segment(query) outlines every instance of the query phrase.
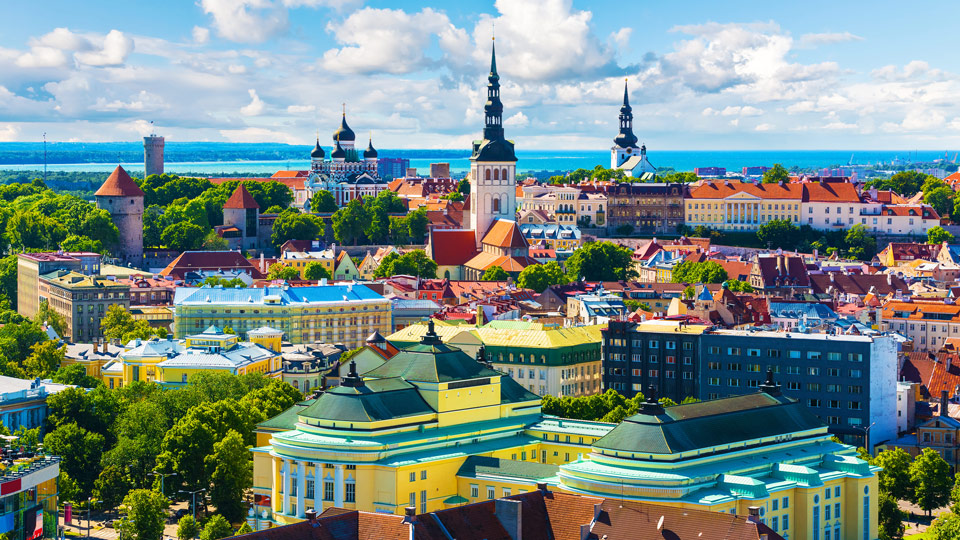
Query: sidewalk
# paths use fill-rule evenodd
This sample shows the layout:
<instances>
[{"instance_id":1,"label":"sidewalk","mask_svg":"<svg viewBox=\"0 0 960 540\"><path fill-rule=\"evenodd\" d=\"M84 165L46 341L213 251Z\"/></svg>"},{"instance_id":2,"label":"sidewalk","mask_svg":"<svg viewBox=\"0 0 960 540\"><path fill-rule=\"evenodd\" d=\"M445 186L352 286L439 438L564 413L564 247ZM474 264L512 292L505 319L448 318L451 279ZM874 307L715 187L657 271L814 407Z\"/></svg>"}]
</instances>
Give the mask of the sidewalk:
<instances>
[{"instance_id":1,"label":"sidewalk","mask_svg":"<svg viewBox=\"0 0 960 540\"><path fill-rule=\"evenodd\" d=\"M74 538L80 540L88 538L103 540L115 540L119 538L119 533L116 528L106 527L105 523L111 520L117 521L121 515L114 513L106 513L94 511L91 516L89 533L88 528L87 513L83 511L75 511L71 525L65 524L62 509L59 514L59 525L64 528L67 538ZM185 510L189 505L185 502L178 502L171 505L168 511L168 517L164 529L164 539L176 540L177 534L178 520L174 517L176 510Z\"/></svg>"}]
</instances>

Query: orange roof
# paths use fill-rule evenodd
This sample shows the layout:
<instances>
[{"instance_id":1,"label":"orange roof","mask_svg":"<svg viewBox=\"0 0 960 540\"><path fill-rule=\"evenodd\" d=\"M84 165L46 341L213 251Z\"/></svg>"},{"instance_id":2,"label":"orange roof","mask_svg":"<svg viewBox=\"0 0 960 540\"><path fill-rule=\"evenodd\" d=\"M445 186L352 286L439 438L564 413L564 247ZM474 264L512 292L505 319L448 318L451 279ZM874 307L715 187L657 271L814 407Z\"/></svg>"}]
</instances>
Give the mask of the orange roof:
<instances>
[{"instance_id":1,"label":"orange roof","mask_svg":"<svg viewBox=\"0 0 960 540\"><path fill-rule=\"evenodd\" d=\"M144 193L141 189L121 166L117 166L98 190L94 196L112 196L135 197L144 197Z\"/></svg>"},{"instance_id":2,"label":"orange roof","mask_svg":"<svg viewBox=\"0 0 960 540\"><path fill-rule=\"evenodd\" d=\"M690 199L723 199L738 193L746 193L764 199L793 199L800 200L802 197L803 185L792 183L782 185L778 184L755 184L736 181L726 181L722 182L705 182L699 186L694 188L690 192Z\"/></svg>"},{"instance_id":3,"label":"orange roof","mask_svg":"<svg viewBox=\"0 0 960 540\"><path fill-rule=\"evenodd\" d=\"M259 209L259 205L245 187L243 183L240 183L234 192L224 205L223 209Z\"/></svg>"},{"instance_id":4,"label":"orange roof","mask_svg":"<svg viewBox=\"0 0 960 540\"><path fill-rule=\"evenodd\" d=\"M922 217L924 219L939 219L939 215L930 207L926 205L918 206L912 206L899 205L895 206L885 206L882 211L882 215L889 215L913 217Z\"/></svg>"},{"instance_id":5,"label":"orange roof","mask_svg":"<svg viewBox=\"0 0 960 540\"><path fill-rule=\"evenodd\" d=\"M860 197L854 185L848 182L811 182L803 185L803 202L860 202Z\"/></svg>"},{"instance_id":6,"label":"orange roof","mask_svg":"<svg viewBox=\"0 0 960 540\"><path fill-rule=\"evenodd\" d=\"M300 171L286 170L284 171L278 171L272 175L272 179L287 178L305 178L309 176L309 171Z\"/></svg>"},{"instance_id":7,"label":"orange roof","mask_svg":"<svg viewBox=\"0 0 960 540\"><path fill-rule=\"evenodd\" d=\"M470 230L433 230L429 235L430 247L430 252L433 259L439 266L459 266L464 264L477 254L474 232Z\"/></svg>"},{"instance_id":8,"label":"orange roof","mask_svg":"<svg viewBox=\"0 0 960 540\"><path fill-rule=\"evenodd\" d=\"M507 220L501 219L495 221L484 236L482 240L483 244L504 248L527 248L529 244L522 234L516 222L512 220Z\"/></svg>"}]
</instances>

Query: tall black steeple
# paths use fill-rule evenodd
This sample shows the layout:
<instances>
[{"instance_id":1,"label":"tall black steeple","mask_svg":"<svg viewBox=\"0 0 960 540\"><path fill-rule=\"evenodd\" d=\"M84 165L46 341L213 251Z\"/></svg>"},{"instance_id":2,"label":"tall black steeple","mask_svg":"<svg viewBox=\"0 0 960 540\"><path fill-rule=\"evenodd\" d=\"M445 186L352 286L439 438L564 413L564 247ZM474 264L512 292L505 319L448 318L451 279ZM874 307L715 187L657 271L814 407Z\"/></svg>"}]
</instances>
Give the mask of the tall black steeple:
<instances>
[{"instance_id":1,"label":"tall black steeple","mask_svg":"<svg viewBox=\"0 0 960 540\"><path fill-rule=\"evenodd\" d=\"M495 42L492 48L490 73L488 77L487 94L488 94L484 109L485 116L484 139L492 141L495 140L500 140L504 138L504 132L502 124L503 105L500 99L500 89L499 76L497 72L495 52Z\"/></svg>"},{"instance_id":2,"label":"tall black steeple","mask_svg":"<svg viewBox=\"0 0 960 540\"><path fill-rule=\"evenodd\" d=\"M620 109L619 120L619 134L615 137L614 141L616 145L622 148L637 148L636 144L638 140L634 134L632 128L633 115L632 114L632 109L629 103L627 84L625 79L624 90L623 104Z\"/></svg>"}]
</instances>

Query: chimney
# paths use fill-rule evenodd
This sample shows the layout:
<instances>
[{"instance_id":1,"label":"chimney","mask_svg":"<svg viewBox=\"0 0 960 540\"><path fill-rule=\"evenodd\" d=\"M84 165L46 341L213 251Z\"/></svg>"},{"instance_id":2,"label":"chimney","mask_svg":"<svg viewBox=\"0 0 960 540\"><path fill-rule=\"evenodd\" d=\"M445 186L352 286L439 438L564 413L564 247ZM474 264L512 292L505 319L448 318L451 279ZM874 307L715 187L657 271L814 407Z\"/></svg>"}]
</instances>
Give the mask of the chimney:
<instances>
[{"instance_id":1,"label":"chimney","mask_svg":"<svg viewBox=\"0 0 960 540\"><path fill-rule=\"evenodd\" d=\"M538 491L545 494L549 493L547 485L548 484L544 482L540 482L536 484L537 490Z\"/></svg>"},{"instance_id":2,"label":"chimney","mask_svg":"<svg viewBox=\"0 0 960 540\"><path fill-rule=\"evenodd\" d=\"M749 506L748 509L748 516L747 521L753 523L759 523L760 519L759 515L760 509L758 506Z\"/></svg>"},{"instance_id":3,"label":"chimney","mask_svg":"<svg viewBox=\"0 0 960 540\"><path fill-rule=\"evenodd\" d=\"M93 341L93 350L92 348L93 353L98 353L99 351L99 345L97 340L95 338Z\"/></svg>"},{"instance_id":4,"label":"chimney","mask_svg":"<svg viewBox=\"0 0 960 540\"><path fill-rule=\"evenodd\" d=\"M944 390L941 392L940 415L945 417L949 416L949 407L948 409L949 402L948 391Z\"/></svg>"},{"instance_id":5,"label":"chimney","mask_svg":"<svg viewBox=\"0 0 960 540\"><path fill-rule=\"evenodd\" d=\"M510 536L511 540L522 540L521 501L500 498L495 501L495 515Z\"/></svg>"},{"instance_id":6,"label":"chimney","mask_svg":"<svg viewBox=\"0 0 960 540\"><path fill-rule=\"evenodd\" d=\"M109 352L109 340L104 340L103 343L103 353L106 354Z\"/></svg>"},{"instance_id":7,"label":"chimney","mask_svg":"<svg viewBox=\"0 0 960 540\"><path fill-rule=\"evenodd\" d=\"M404 519L403 517L402 523L407 524L409 528L408 540L415 540L415 525L417 521L416 510L416 506L406 506L405 509Z\"/></svg>"},{"instance_id":8,"label":"chimney","mask_svg":"<svg viewBox=\"0 0 960 540\"><path fill-rule=\"evenodd\" d=\"M315 509L310 508L312 509L306 510L305 515L306 519L311 523L315 523L317 516Z\"/></svg>"},{"instance_id":9,"label":"chimney","mask_svg":"<svg viewBox=\"0 0 960 540\"><path fill-rule=\"evenodd\" d=\"M888 273L886 277L888 286L892 286L892 274Z\"/></svg>"}]
</instances>

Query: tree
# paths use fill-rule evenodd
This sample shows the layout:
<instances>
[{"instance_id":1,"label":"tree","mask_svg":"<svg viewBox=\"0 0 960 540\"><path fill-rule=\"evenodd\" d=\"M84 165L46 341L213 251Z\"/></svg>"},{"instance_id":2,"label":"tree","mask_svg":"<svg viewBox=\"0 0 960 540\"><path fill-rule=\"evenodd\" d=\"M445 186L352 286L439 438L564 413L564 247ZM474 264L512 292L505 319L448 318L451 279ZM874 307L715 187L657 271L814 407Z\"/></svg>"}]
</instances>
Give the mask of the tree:
<instances>
[{"instance_id":1,"label":"tree","mask_svg":"<svg viewBox=\"0 0 960 540\"><path fill-rule=\"evenodd\" d=\"M164 525L166 521L166 509L168 505L167 499L161 494L151 490L140 489L131 491L123 500L122 510L126 514L119 521L118 528L123 537L128 540L160 540L163 535Z\"/></svg>"},{"instance_id":2,"label":"tree","mask_svg":"<svg viewBox=\"0 0 960 540\"><path fill-rule=\"evenodd\" d=\"M116 466L124 468L135 488L149 487L153 484L149 475L156 467L156 459L165 434L170 424L167 414L162 405L153 400L145 399L128 404L113 425L117 438L117 444L104 454L102 462L105 466ZM160 487L159 482L156 488Z\"/></svg>"},{"instance_id":3,"label":"tree","mask_svg":"<svg viewBox=\"0 0 960 540\"><path fill-rule=\"evenodd\" d=\"M105 251L102 243L98 240L94 240L86 236L71 234L66 237L60 244L60 248L65 251L76 252L87 252L102 253Z\"/></svg>"},{"instance_id":4,"label":"tree","mask_svg":"<svg viewBox=\"0 0 960 540\"><path fill-rule=\"evenodd\" d=\"M527 267L518 275L517 282L518 287L527 289L531 289L539 293L551 286L566 284L569 280L563 270L557 262L552 261L545 264L531 265Z\"/></svg>"},{"instance_id":5,"label":"tree","mask_svg":"<svg viewBox=\"0 0 960 540\"><path fill-rule=\"evenodd\" d=\"M942 185L924 193L923 201L928 204L942 217L948 216L953 208L953 201L955 194L953 189L945 185Z\"/></svg>"},{"instance_id":6,"label":"tree","mask_svg":"<svg viewBox=\"0 0 960 540\"><path fill-rule=\"evenodd\" d=\"M31 348L32 352L24 361L23 366L26 373L29 378L50 378L59 367L65 358L66 346L52 340L37 342Z\"/></svg>"},{"instance_id":7,"label":"tree","mask_svg":"<svg viewBox=\"0 0 960 540\"><path fill-rule=\"evenodd\" d=\"M103 468L94 484L93 497L100 500L106 509L114 509L121 503L127 494L130 488L129 483L122 468L116 465L109 465Z\"/></svg>"},{"instance_id":8,"label":"tree","mask_svg":"<svg viewBox=\"0 0 960 540\"><path fill-rule=\"evenodd\" d=\"M960 537L960 515L950 512L946 512L939 515L930 528L927 530L927 534L924 538L931 540L955 540Z\"/></svg>"},{"instance_id":9,"label":"tree","mask_svg":"<svg viewBox=\"0 0 960 540\"><path fill-rule=\"evenodd\" d=\"M364 205L362 200L358 199L352 199L345 207L341 208L335 212L332 218L332 226L335 238L342 244L349 244L356 245L362 237L365 229L370 219L369 213Z\"/></svg>"},{"instance_id":10,"label":"tree","mask_svg":"<svg viewBox=\"0 0 960 540\"><path fill-rule=\"evenodd\" d=\"M246 288L247 286L243 280L239 278L234 278L228 279L215 276L207 276L201 284L201 286L232 288Z\"/></svg>"},{"instance_id":11,"label":"tree","mask_svg":"<svg viewBox=\"0 0 960 540\"><path fill-rule=\"evenodd\" d=\"M799 228L789 220L784 219L782 220L772 220L758 227L757 233L757 237L764 246L773 249L790 249L796 246L798 238Z\"/></svg>"},{"instance_id":12,"label":"tree","mask_svg":"<svg viewBox=\"0 0 960 540\"><path fill-rule=\"evenodd\" d=\"M673 266L672 273L672 281L675 283L721 283L727 280L728 276L726 270L718 263L714 261L695 262L691 261L683 261Z\"/></svg>"},{"instance_id":13,"label":"tree","mask_svg":"<svg viewBox=\"0 0 960 540\"><path fill-rule=\"evenodd\" d=\"M425 207L421 207L415 211L408 214L406 218L409 236L413 242L418 244L423 243L426 235L429 222Z\"/></svg>"},{"instance_id":14,"label":"tree","mask_svg":"<svg viewBox=\"0 0 960 540\"><path fill-rule=\"evenodd\" d=\"M239 536L252 533L254 532L250 526L248 522L244 521L240 528L236 531L236 536Z\"/></svg>"},{"instance_id":15,"label":"tree","mask_svg":"<svg viewBox=\"0 0 960 540\"><path fill-rule=\"evenodd\" d=\"M288 240L315 240L321 232L321 223L317 218L311 215L301 213L295 209L289 208L279 214L274 223L271 235L271 242L274 247L278 248Z\"/></svg>"},{"instance_id":16,"label":"tree","mask_svg":"<svg viewBox=\"0 0 960 540\"><path fill-rule=\"evenodd\" d=\"M508 280L510 276L502 267L496 266L488 268L480 278L481 281L504 281Z\"/></svg>"},{"instance_id":17,"label":"tree","mask_svg":"<svg viewBox=\"0 0 960 540\"><path fill-rule=\"evenodd\" d=\"M375 272L374 277L388 277L396 275L412 275L429 279L436 278L437 263L428 257L424 250L413 250L402 255L397 255L394 253L389 254L383 259Z\"/></svg>"},{"instance_id":18,"label":"tree","mask_svg":"<svg viewBox=\"0 0 960 540\"><path fill-rule=\"evenodd\" d=\"M269 385L251 391L241 398L241 403L255 410L261 411L265 417L270 418L278 415L303 399L301 392L288 383L277 380L273 380ZM347 360L341 354L341 366Z\"/></svg>"},{"instance_id":19,"label":"tree","mask_svg":"<svg viewBox=\"0 0 960 540\"><path fill-rule=\"evenodd\" d=\"M171 224L164 229L161 235L161 240L164 245L175 251L194 251L199 249L202 245L205 234L204 229L190 222L184 221Z\"/></svg>"},{"instance_id":20,"label":"tree","mask_svg":"<svg viewBox=\"0 0 960 540\"><path fill-rule=\"evenodd\" d=\"M278 262L271 265L269 269L268 279L275 280L283 280L287 281L292 280L296 280L300 278L299 272L294 268Z\"/></svg>"},{"instance_id":21,"label":"tree","mask_svg":"<svg viewBox=\"0 0 960 540\"><path fill-rule=\"evenodd\" d=\"M61 426L46 435L44 439L44 449L62 458L61 467L72 478L76 480L82 496L91 493L99 468L100 461L104 448L104 437L97 433L93 433L79 426L75 422Z\"/></svg>"},{"instance_id":22,"label":"tree","mask_svg":"<svg viewBox=\"0 0 960 540\"><path fill-rule=\"evenodd\" d=\"M724 283L731 292L739 292L750 293L754 292L754 288L752 286L749 282L742 281L734 279L730 279Z\"/></svg>"},{"instance_id":23,"label":"tree","mask_svg":"<svg viewBox=\"0 0 960 540\"><path fill-rule=\"evenodd\" d=\"M914 460L909 469L911 481L913 483L914 489L911 500L930 515L931 510L943 506L949 502L952 486L952 478L949 464L941 457L937 451L930 448L924 448L923 452Z\"/></svg>"},{"instance_id":24,"label":"tree","mask_svg":"<svg viewBox=\"0 0 960 540\"><path fill-rule=\"evenodd\" d=\"M632 262L632 251L624 246L620 246L608 241L602 242L588 242L575 251L566 263L568 277L572 280L601 281L615 281L629 279L635 275Z\"/></svg>"},{"instance_id":25,"label":"tree","mask_svg":"<svg viewBox=\"0 0 960 540\"><path fill-rule=\"evenodd\" d=\"M124 343L134 339L146 340L154 336L162 338L166 337L167 329L160 327L151 327L146 320L135 320L129 312L120 304L109 305L106 315L101 321L101 327L104 337L108 339L117 339Z\"/></svg>"},{"instance_id":26,"label":"tree","mask_svg":"<svg viewBox=\"0 0 960 540\"><path fill-rule=\"evenodd\" d=\"M214 231L210 230L203 239L200 248L205 251L225 251L229 249L229 244L227 240L223 238Z\"/></svg>"},{"instance_id":27,"label":"tree","mask_svg":"<svg viewBox=\"0 0 960 540\"><path fill-rule=\"evenodd\" d=\"M210 492L211 501L225 518L230 521L238 521L243 517L244 507L243 493L252 486L252 463L248 449L244 443L241 435L234 430L230 430L222 440L214 445L212 455L206 456L205 464L210 474L212 485Z\"/></svg>"},{"instance_id":28,"label":"tree","mask_svg":"<svg viewBox=\"0 0 960 540\"><path fill-rule=\"evenodd\" d=\"M337 211L338 209L335 199L329 191L326 190L322 190L315 193L311 199L310 204L310 211L314 213L332 213Z\"/></svg>"},{"instance_id":29,"label":"tree","mask_svg":"<svg viewBox=\"0 0 960 540\"><path fill-rule=\"evenodd\" d=\"M326 267L320 261L311 261L305 266L303 275L304 279L310 280L331 279L332 277Z\"/></svg>"},{"instance_id":30,"label":"tree","mask_svg":"<svg viewBox=\"0 0 960 540\"><path fill-rule=\"evenodd\" d=\"M954 237L951 233L939 226L936 226L928 230L927 239L927 244L940 244L944 242L950 243L954 241Z\"/></svg>"},{"instance_id":31,"label":"tree","mask_svg":"<svg viewBox=\"0 0 960 540\"><path fill-rule=\"evenodd\" d=\"M770 183L789 182L789 172L783 165L776 163L769 169L762 174L762 183Z\"/></svg>"},{"instance_id":32,"label":"tree","mask_svg":"<svg viewBox=\"0 0 960 540\"><path fill-rule=\"evenodd\" d=\"M883 468L878 474L878 485L880 490L889 494L897 500L907 500L911 498L911 480L910 465L912 461L911 456L902 449L897 448L880 452L873 460L873 464Z\"/></svg>"},{"instance_id":33,"label":"tree","mask_svg":"<svg viewBox=\"0 0 960 540\"><path fill-rule=\"evenodd\" d=\"M200 540L219 540L228 537L233 536L233 529L228 520L219 514L215 514L208 520L199 536Z\"/></svg>"},{"instance_id":34,"label":"tree","mask_svg":"<svg viewBox=\"0 0 960 540\"><path fill-rule=\"evenodd\" d=\"M872 180L865 185L869 188L875 188L883 190L891 190L905 197L911 197L921 190L922 187L930 176L916 171L903 171L895 174L890 179L880 179Z\"/></svg>"},{"instance_id":35,"label":"tree","mask_svg":"<svg viewBox=\"0 0 960 540\"><path fill-rule=\"evenodd\" d=\"M905 529L903 522L903 513L899 508L896 500L887 493L881 491L878 497L878 523L881 540L902 540Z\"/></svg>"},{"instance_id":36,"label":"tree","mask_svg":"<svg viewBox=\"0 0 960 540\"><path fill-rule=\"evenodd\" d=\"M861 260L868 260L874 256L876 252L876 238L870 234L866 226L862 224L857 224L850 228L845 237L845 241L848 247L848 252L851 256Z\"/></svg>"},{"instance_id":37,"label":"tree","mask_svg":"<svg viewBox=\"0 0 960 540\"><path fill-rule=\"evenodd\" d=\"M199 532L199 528L196 521L192 515L185 515L179 520L177 530L177 536L178 540L193 540Z\"/></svg>"},{"instance_id":38,"label":"tree","mask_svg":"<svg viewBox=\"0 0 960 540\"><path fill-rule=\"evenodd\" d=\"M93 388L100 384L100 380L94 377L87 375L85 366L77 364L73 364L68 366L60 366L51 378L54 383L78 386L84 388Z\"/></svg>"},{"instance_id":39,"label":"tree","mask_svg":"<svg viewBox=\"0 0 960 540\"><path fill-rule=\"evenodd\" d=\"M69 476L65 471L61 470L59 476L58 482L59 494L59 500L67 502L79 502L81 498L78 484L71 478Z\"/></svg>"},{"instance_id":40,"label":"tree","mask_svg":"<svg viewBox=\"0 0 960 540\"><path fill-rule=\"evenodd\" d=\"M695 288L691 285L682 290L682 294L684 299L691 299L695 296L696 292Z\"/></svg>"}]
</instances>

